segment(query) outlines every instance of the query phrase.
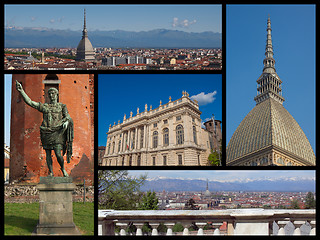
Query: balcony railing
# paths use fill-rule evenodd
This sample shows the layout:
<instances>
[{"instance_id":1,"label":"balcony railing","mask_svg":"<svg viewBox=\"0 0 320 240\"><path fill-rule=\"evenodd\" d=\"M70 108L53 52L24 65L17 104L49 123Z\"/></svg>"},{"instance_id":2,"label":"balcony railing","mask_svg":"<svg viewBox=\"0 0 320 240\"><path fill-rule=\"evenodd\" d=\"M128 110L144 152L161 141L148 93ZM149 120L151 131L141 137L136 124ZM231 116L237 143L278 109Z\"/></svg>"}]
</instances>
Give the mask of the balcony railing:
<instances>
[{"instance_id":1,"label":"balcony railing","mask_svg":"<svg viewBox=\"0 0 320 240\"><path fill-rule=\"evenodd\" d=\"M316 213L315 209L302 210L274 209L276 210L266 209L230 209L226 210L149 210L135 211L99 210L98 215L98 235L143 235L142 228L146 222L152 229L151 235L188 235L192 234L203 235L207 235L209 232L202 230L208 223L215 229L209 233L215 235L315 235L316 231L315 223L316 223L315 217ZM174 233L172 229L176 223L180 223L184 228L183 232L179 233ZM159 233L157 229L161 222L167 227L166 233ZM129 233L125 231L129 225L133 225L137 228L135 233ZM197 232L191 232L187 229L192 225L199 227ZM222 233L222 225L227 226Z\"/></svg>"}]
</instances>

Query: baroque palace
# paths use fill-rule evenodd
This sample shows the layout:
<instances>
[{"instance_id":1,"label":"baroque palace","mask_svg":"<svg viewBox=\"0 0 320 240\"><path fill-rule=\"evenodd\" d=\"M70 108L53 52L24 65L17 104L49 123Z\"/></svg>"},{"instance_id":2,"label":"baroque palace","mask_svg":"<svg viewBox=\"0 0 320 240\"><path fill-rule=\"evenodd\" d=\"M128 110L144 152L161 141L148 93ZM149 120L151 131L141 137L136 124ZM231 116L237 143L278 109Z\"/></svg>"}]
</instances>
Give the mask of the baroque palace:
<instances>
[{"instance_id":1,"label":"baroque palace","mask_svg":"<svg viewBox=\"0 0 320 240\"><path fill-rule=\"evenodd\" d=\"M191 100L188 93L183 90L181 99L173 101L169 98L169 102L163 105L160 100L160 106L153 110L151 105L149 111L146 103L144 112L140 112L138 107L135 117L131 111L129 119L124 115L123 122L109 126L106 150L101 165L106 166L202 166L208 164L208 157L212 149L219 151L221 142L221 121L212 119L204 123L206 129L201 128L201 122L199 106L196 100Z\"/></svg>"},{"instance_id":2,"label":"baroque palace","mask_svg":"<svg viewBox=\"0 0 320 240\"><path fill-rule=\"evenodd\" d=\"M315 156L312 148L306 136L300 126L288 111L283 107L284 98L282 95L282 82L276 72L271 35L271 21L268 17L267 26L267 41L266 46L263 72L257 81L257 96L253 99L256 101L256 105L247 115L240 124L234 133L227 147L227 165L235 166L239 165L250 166L267 166L271 165L288 166L311 166L315 165Z\"/></svg>"}]
</instances>

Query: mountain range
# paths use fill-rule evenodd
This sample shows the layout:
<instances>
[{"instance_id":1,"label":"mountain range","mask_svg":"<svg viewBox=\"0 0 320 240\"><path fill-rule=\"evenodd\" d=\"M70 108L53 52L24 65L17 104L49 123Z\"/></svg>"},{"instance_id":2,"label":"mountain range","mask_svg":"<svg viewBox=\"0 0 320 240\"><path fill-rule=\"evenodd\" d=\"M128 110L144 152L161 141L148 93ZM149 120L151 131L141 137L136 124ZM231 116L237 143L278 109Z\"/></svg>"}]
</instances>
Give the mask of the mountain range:
<instances>
[{"instance_id":1,"label":"mountain range","mask_svg":"<svg viewBox=\"0 0 320 240\"><path fill-rule=\"evenodd\" d=\"M310 191L315 192L315 179L301 178L280 178L278 179L261 179L242 181L237 180L233 181L208 181L208 187L209 191L252 191L293 192L303 192ZM142 191L163 191L163 190L171 192L178 191L191 191L204 192L206 188L207 181L199 179L186 179L164 178L156 178L152 179L147 179L144 184L141 188Z\"/></svg>"},{"instance_id":2,"label":"mountain range","mask_svg":"<svg viewBox=\"0 0 320 240\"><path fill-rule=\"evenodd\" d=\"M93 47L130 48L221 48L222 40L222 33L206 32L198 33L164 29L156 29L156 30L133 32L135 31L124 31L120 30L108 31L97 31L88 32L88 35ZM61 30L42 28L5 28L5 48L20 48L24 47L29 48L50 48L54 47L59 48L67 48L65 47L76 48L82 36L82 31Z\"/></svg>"}]
</instances>

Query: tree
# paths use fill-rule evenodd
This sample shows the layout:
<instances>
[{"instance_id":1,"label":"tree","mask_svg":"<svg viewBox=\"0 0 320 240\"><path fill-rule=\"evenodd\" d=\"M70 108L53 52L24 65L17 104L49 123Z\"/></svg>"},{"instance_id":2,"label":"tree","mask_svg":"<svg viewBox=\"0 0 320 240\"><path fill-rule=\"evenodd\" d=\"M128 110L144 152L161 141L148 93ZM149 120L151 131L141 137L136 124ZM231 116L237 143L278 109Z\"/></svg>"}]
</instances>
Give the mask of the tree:
<instances>
[{"instance_id":1,"label":"tree","mask_svg":"<svg viewBox=\"0 0 320 240\"><path fill-rule=\"evenodd\" d=\"M138 203L140 202L142 195L140 188L143 184L146 178L146 175L142 175L138 177L132 177L128 175L128 171L124 170L98 170L98 208L121 210L134 210L138 208Z\"/></svg>"},{"instance_id":2,"label":"tree","mask_svg":"<svg viewBox=\"0 0 320 240\"><path fill-rule=\"evenodd\" d=\"M297 199L293 199L291 202L291 207L289 208L294 209L300 209L299 205L299 201Z\"/></svg>"},{"instance_id":3,"label":"tree","mask_svg":"<svg viewBox=\"0 0 320 240\"><path fill-rule=\"evenodd\" d=\"M194 199L190 198L187 202L186 204L185 202L185 206L184 209L189 210L195 210L199 209L195 206L195 203Z\"/></svg>"},{"instance_id":4,"label":"tree","mask_svg":"<svg viewBox=\"0 0 320 240\"><path fill-rule=\"evenodd\" d=\"M221 165L222 153L222 148L221 139L219 142L220 144L219 151L213 151L213 149L211 149L211 152L208 157L208 165L213 166L219 166Z\"/></svg>"},{"instance_id":5,"label":"tree","mask_svg":"<svg viewBox=\"0 0 320 240\"><path fill-rule=\"evenodd\" d=\"M139 207L140 210L157 210L158 208L158 199L155 192L148 191L147 193L143 194L141 203Z\"/></svg>"},{"instance_id":6,"label":"tree","mask_svg":"<svg viewBox=\"0 0 320 240\"><path fill-rule=\"evenodd\" d=\"M315 209L316 205L315 199L314 198L314 194L312 192L308 192L306 196L305 207L307 209Z\"/></svg>"}]
</instances>

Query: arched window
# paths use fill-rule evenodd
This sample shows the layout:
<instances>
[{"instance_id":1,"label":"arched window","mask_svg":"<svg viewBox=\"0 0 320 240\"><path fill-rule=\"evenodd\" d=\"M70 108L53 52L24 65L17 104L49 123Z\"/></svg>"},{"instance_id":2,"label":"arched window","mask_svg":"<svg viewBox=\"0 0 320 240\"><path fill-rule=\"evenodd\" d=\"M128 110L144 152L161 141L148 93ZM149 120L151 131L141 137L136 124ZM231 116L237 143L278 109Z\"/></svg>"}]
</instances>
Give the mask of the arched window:
<instances>
[{"instance_id":1,"label":"arched window","mask_svg":"<svg viewBox=\"0 0 320 240\"><path fill-rule=\"evenodd\" d=\"M163 142L164 146L168 146L169 144L169 129L167 128L166 127L163 131Z\"/></svg>"},{"instance_id":2,"label":"arched window","mask_svg":"<svg viewBox=\"0 0 320 240\"><path fill-rule=\"evenodd\" d=\"M163 166L166 166L167 164L167 156L165 154L163 157Z\"/></svg>"},{"instance_id":3,"label":"arched window","mask_svg":"<svg viewBox=\"0 0 320 240\"><path fill-rule=\"evenodd\" d=\"M193 126L193 133L194 143L197 144L197 137L196 132L196 128L197 127Z\"/></svg>"},{"instance_id":4,"label":"arched window","mask_svg":"<svg viewBox=\"0 0 320 240\"><path fill-rule=\"evenodd\" d=\"M137 166L140 166L141 164L141 155L138 155L137 164Z\"/></svg>"},{"instance_id":5,"label":"arched window","mask_svg":"<svg viewBox=\"0 0 320 240\"><path fill-rule=\"evenodd\" d=\"M119 140L118 148L118 152L120 152L121 148L121 140Z\"/></svg>"},{"instance_id":6,"label":"arched window","mask_svg":"<svg viewBox=\"0 0 320 240\"><path fill-rule=\"evenodd\" d=\"M155 131L153 133L153 148L157 148L158 144L158 133L159 132Z\"/></svg>"},{"instance_id":7,"label":"arched window","mask_svg":"<svg viewBox=\"0 0 320 240\"><path fill-rule=\"evenodd\" d=\"M144 148L143 147L143 143L144 133L144 128L140 128L140 149Z\"/></svg>"},{"instance_id":8,"label":"arched window","mask_svg":"<svg viewBox=\"0 0 320 240\"><path fill-rule=\"evenodd\" d=\"M176 138L177 144L183 144L184 142L184 132L183 127L182 125L178 125L176 128Z\"/></svg>"}]
</instances>

